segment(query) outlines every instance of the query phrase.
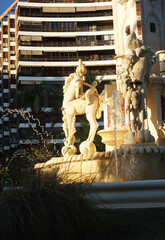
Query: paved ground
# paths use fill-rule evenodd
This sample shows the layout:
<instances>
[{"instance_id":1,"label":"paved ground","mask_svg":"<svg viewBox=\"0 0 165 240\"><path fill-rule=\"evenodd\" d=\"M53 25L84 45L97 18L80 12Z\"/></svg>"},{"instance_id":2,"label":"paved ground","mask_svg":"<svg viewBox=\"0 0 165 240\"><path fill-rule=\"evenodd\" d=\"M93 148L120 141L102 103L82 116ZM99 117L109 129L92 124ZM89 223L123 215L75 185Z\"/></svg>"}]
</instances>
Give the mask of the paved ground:
<instances>
[{"instance_id":1,"label":"paved ground","mask_svg":"<svg viewBox=\"0 0 165 240\"><path fill-rule=\"evenodd\" d=\"M149 209L127 210L109 210L103 211L105 215L106 219L106 221L108 224L108 231L109 239L122 240L165 240L165 208L160 208L156 209Z\"/></svg>"}]
</instances>

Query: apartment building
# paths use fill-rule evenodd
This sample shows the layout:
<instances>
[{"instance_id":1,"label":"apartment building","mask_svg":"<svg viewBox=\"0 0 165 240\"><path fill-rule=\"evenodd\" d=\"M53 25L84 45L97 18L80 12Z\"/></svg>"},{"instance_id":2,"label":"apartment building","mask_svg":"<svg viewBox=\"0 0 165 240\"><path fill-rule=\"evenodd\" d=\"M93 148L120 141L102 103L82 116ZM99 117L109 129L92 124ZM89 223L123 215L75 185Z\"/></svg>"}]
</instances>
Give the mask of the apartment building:
<instances>
[{"instance_id":1,"label":"apartment building","mask_svg":"<svg viewBox=\"0 0 165 240\"><path fill-rule=\"evenodd\" d=\"M79 58L83 61L89 70L97 70L98 75L103 77L104 81L116 81L116 60L114 60L114 54L120 55L124 54L123 38L128 20L139 38L145 46L150 47L155 51L157 51L165 49L165 5L164 0L81 0L17 0L0 16L0 45L1 49L0 58L0 84L1 88L0 95L0 108L4 109L8 108L9 104L19 90L30 84L45 82L52 84L63 86L65 77L75 71ZM16 114L12 114L0 120L0 152L7 151L16 147L21 141L20 134L26 134L29 129L29 125L24 122L18 123L18 119ZM53 137L57 142L62 143L62 139L60 139L60 132L62 129L62 123L53 123L54 130ZM161 59L161 69L158 66L154 71L164 77L165 70L164 64L165 60ZM45 125L45 129L49 131L52 126L48 119ZM162 104L165 102L163 94L162 96ZM50 112L51 108L45 111Z\"/></svg>"},{"instance_id":2,"label":"apartment building","mask_svg":"<svg viewBox=\"0 0 165 240\"><path fill-rule=\"evenodd\" d=\"M112 0L101 1L61 0L34 0L20 1L16 0L6 11L1 17L1 37L0 41L1 49L0 82L1 86L0 101L0 108L4 109L7 108L17 92L25 86L35 83L46 82L50 84L60 84L62 89L65 77L75 71L79 58L83 61L89 70L97 70L98 75L103 77L103 81L116 80L116 62L113 58L115 54L114 39L113 19ZM0 152L7 151L16 147L20 143L20 133L25 133L29 130L29 125L23 122L18 124L17 114L13 114L0 121ZM54 123L54 127L55 133L52 135L57 142L62 143L59 132L62 128L62 123ZM48 131L52 125L49 121L44 125Z\"/></svg>"}]
</instances>

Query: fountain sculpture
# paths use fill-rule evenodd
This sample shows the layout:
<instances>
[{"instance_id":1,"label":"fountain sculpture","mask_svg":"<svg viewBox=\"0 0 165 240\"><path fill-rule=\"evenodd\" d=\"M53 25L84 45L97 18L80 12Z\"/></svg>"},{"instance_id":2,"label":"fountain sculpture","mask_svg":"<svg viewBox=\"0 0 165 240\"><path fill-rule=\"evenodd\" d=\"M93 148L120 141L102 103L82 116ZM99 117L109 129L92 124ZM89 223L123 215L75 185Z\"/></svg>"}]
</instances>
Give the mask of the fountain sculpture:
<instances>
[{"instance_id":1,"label":"fountain sculpture","mask_svg":"<svg viewBox=\"0 0 165 240\"><path fill-rule=\"evenodd\" d=\"M80 148L80 152L83 154L88 153L92 153L96 152L96 148L93 142L98 126L96 119L97 118L98 120L101 116L102 106L102 101L98 93L96 87L97 83L95 80L91 85L83 81L83 76L87 71L84 65L80 59L77 67L76 72L71 74L66 78L64 87L63 88L64 97L62 109L63 117L63 128L65 135L64 145L65 145L62 149L62 155L71 155L76 154L77 150L74 144L75 139L74 134L76 132L75 125L76 115L86 114L86 117L90 124L90 129L89 134L87 140L81 143ZM83 90L83 85L90 87L84 94Z\"/></svg>"},{"instance_id":2,"label":"fountain sculpture","mask_svg":"<svg viewBox=\"0 0 165 240\"><path fill-rule=\"evenodd\" d=\"M62 107L63 117L63 129L65 134L64 145L62 152L63 157L54 158L45 163L35 165L35 168L45 171L53 171L53 169L59 167L61 172L68 172L76 177L81 177L82 181L108 182L117 181L149 180L156 179L165 179L165 139L164 135L165 131L162 122L160 110L161 105L160 100L160 88L163 84L163 79L159 76L152 73L152 67L156 60L156 55L151 49L143 45L141 39L137 38L133 15L129 15L130 10L133 5L131 0L113 0L114 8L114 16L121 13L121 21L115 21L117 31L115 43L117 74L116 84L112 85L106 85L104 91L99 95L96 88L97 82L94 81L91 85L85 82L83 77L87 71L85 66L80 59L76 71L68 76L65 80L65 84L63 88L64 98ZM80 154L76 154L77 150L74 145L75 139L74 135L76 131L75 124L76 118L74 116L85 113L90 125L90 130L87 140L80 144ZM97 133L102 137L102 141L106 146L106 152L97 152L96 148L93 142L98 126L96 119L100 119L102 110L104 110L104 129ZM83 90L83 85L90 87L85 93ZM165 54L161 50L158 54Z\"/></svg>"},{"instance_id":3,"label":"fountain sculpture","mask_svg":"<svg viewBox=\"0 0 165 240\"><path fill-rule=\"evenodd\" d=\"M147 119L147 110L146 108L147 98L145 82L141 80L147 71L143 71L144 62L151 61L153 54L150 54L150 50L145 50L149 56L149 60L143 57L143 65L139 57L131 68L134 69L139 65L137 76L136 70L132 79L127 68L127 74L123 73L125 77L125 81L123 81L123 76L118 75L121 80L119 90L113 90L109 102L105 99L106 92L105 90L99 95L97 91L95 82L91 85L87 83L83 80L83 76L86 72L85 66L80 59L76 72L71 74L66 78L64 88L63 86L64 97L62 109L63 115L63 127L65 135L64 144L62 151L63 157L54 158L45 163L37 164L34 168L40 168L46 171L53 171L53 169L59 167L61 172L68 172L76 177L80 177L84 181L93 180L97 182L102 182L134 180L165 178L164 167L164 158L165 148L156 146L154 139L148 128ZM111 107L110 116L110 128L102 130L97 134L103 136L102 142L112 147L108 151L100 153L96 151L96 148L93 142L98 125L96 119L101 116L101 112L107 104ZM90 125L90 130L87 140L80 144L80 154L75 155L77 150L74 144L75 139L74 135L76 131L75 124L75 116L85 113ZM120 104L125 98L125 104L124 111ZM85 93L83 90L83 85L90 87ZM128 56L123 56L124 63ZM118 132L124 133L119 137Z\"/></svg>"}]
</instances>

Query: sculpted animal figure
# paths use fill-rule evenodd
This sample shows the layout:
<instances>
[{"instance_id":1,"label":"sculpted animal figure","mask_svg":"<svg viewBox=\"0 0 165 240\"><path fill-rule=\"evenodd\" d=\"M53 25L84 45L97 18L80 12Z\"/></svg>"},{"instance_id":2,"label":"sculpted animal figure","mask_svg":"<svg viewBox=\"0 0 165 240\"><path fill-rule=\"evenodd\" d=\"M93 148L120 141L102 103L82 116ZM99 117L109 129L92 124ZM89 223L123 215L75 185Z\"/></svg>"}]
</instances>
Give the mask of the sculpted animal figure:
<instances>
[{"instance_id":1,"label":"sculpted animal figure","mask_svg":"<svg viewBox=\"0 0 165 240\"><path fill-rule=\"evenodd\" d=\"M80 145L80 153L86 153L95 152L96 148L93 142L98 126L96 119L101 117L102 108L100 104L99 96L97 90L93 91L93 94L88 94L88 99L85 98L85 93L82 93L83 85L94 88L94 86L88 84L83 81L83 77L84 71L83 73L76 71L76 73L70 74L70 76L65 80L65 84L63 89L64 95L62 110L63 116L63 128L65 135L64 147L62 149L62 155L69 155L74 154L78 151L74 145L75 139L74 135L76 131L75 124L76 119L76 115L86 114L86 117L90 125L90 129L89 134L87 140ZM79 64L83 64L80 61Z\"/></svg>"}]
</instances>

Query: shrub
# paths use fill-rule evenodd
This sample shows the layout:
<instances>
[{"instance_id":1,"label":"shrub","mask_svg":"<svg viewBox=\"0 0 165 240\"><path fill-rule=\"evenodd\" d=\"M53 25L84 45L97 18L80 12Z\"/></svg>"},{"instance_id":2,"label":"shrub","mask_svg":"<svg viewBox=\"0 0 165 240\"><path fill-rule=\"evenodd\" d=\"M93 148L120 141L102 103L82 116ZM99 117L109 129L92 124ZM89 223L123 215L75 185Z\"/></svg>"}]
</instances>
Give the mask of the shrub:
<instances>
[{"instance_id":1,"label":"shrub","mask_svg":"<svg viewBox=\"0 0 165 240\"><path fill-rule=\"evenodd\" d=\"M82 184L71 183L61 184L61 179L57 178L57 173L51 176L47 175L41 177L40 173L36 175L33 174L27 178L23 185L18 188L10 188L1 192L0 203L0 226L1 240L29 240L33 239L38 240L70 240L77 239L82 240L105 239L104 234L104 224L99 211L90 200L85 199L85 192Z\"/></svg>"}]
</instances>

